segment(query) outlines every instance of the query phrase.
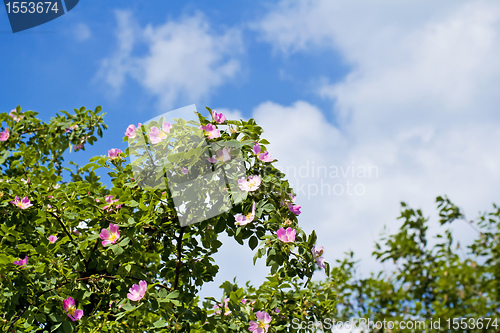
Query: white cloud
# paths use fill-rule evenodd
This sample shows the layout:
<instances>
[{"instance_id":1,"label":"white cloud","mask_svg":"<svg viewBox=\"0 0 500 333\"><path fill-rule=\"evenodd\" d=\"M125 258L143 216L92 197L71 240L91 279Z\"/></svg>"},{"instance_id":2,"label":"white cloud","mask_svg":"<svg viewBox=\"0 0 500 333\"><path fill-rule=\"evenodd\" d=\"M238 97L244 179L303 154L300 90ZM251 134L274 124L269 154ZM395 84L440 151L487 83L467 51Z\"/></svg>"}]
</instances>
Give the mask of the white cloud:
<instances>
[{"instance_id":1,"label":"white cloud","mask_svg":"<svg viewBox=\"0 0 500 333\"><path fill-rule=\"evenodd\" d=\"M297 52L306 53L312 48L325 48L339 53L351 67L349 74L337 83L326 77L317 93L332 100L333 110L341 126L337 128L327 123L320 110L303 101L287 107L267 102L255 108L256 121L263 126L271 143L271 152L289 167L309 164L330 166L373 165L377 167L378 177L343 177L322 180L347 185L347 181L364 184L364 195L314 195L307 199L307 191L298 198L303 206L302 225L319 230L319 241L328 248L327 259L332 260L349 248L367 259L380 232L386 223L393 232L398 228L399 201L408 201L412 207L423 208L426 215L436 217L434 199L437 195L446 194L464 209L470 219L481 211L487 210L498 195L500 158L497 153L500 149L500 120L496 111L500 97L494 88L500 85L500 3L488 1L467 2L461 1L420 1L412 4L394 1L282 1L254 26L275 49L290 56ZM322 178L292 177L291 184L300 185L305 182L320 189ZM455 227L455 234L464 240L472 235L465 223ZM436 222L430 231L438 230Z\"/></svg>"},{"instance_id":2,"label":"white cloud","mask_svg":"<svg viewBox=\"0 0 500 333\"><path fill-rule=\"evenodd\" d=\"M229 29L220 34L213 32L206 18L201 14L182 18L176 21L168 21L158 26L149 25L142 27L134 20L130 12L118 11L116 15L118 22L118 48L114 54L103 60L101 69L99 73L115 91L119 91L124 84L127 77L131 78L150 93L158 98L161 106L167 108L172 107L176 104L189 104L205 101L213 91L235 77L240 69L238 56L242 51L242 46L240 32L235 29Z\"/></svg>"}]
</instances>

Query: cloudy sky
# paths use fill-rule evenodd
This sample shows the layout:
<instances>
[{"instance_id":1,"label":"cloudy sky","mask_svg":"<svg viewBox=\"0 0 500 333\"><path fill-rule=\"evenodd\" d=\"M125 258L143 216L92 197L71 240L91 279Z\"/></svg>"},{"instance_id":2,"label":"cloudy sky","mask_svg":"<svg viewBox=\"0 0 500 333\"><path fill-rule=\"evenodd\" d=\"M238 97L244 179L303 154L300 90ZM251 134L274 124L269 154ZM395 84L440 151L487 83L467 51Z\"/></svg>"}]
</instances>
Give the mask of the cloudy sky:
<instances>
[{"instance_id":1,"label":"cloudy sky","mask_svg":"<svg viewBox=\"0 0 500 333\"><path fill-rule=\"evenodd\" d=\"M5 11L0 10L1 111L8 112L17 105L37 111L47 121L57 110L102 105L110 128L103 139L90 149L72 155L82 164L95 154L105 154L109 148L127 148L122 141L125 128L131 123L143 122L164 112L194 103L200 111L206 105L233 117L254 118L264 128L270 151L295 187L302 210L299 221L307 232L316 229L327 260L333 262L351 249L361 261L361 272L381 269L369 258L374 243L385 225L394 232L398 227L399 201L405 201L431 218L431 232L438 232L434 201L436 196L446 194L472 218L490 208L500 193L500 114L497 109L500 97L500 5L498 1L423 0L411 2L354 0L212 1L83 1L69 13L47 24L12 35ZM261 282L266 274L264 265L251 266L252 251L227 240L216 260L221 267L219 281L204 290L202 295L213 295L221 281L237 276L239 281ZM471 229L464 223L456 225L454 232L464 243L471 237Z\"/></svg>"}]
</instances>

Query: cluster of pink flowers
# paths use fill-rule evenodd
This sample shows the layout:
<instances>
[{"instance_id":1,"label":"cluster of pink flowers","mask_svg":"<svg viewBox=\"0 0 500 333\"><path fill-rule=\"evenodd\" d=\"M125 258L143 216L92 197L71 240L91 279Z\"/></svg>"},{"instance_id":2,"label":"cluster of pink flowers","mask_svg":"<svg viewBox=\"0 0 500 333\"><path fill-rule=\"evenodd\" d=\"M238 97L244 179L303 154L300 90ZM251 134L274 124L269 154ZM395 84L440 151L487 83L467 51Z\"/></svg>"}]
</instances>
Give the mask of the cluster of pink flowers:
<instances>
[{"instance_id":1,"label":"cluster of pink flowers","mask_svg":"<svg viewBox=\"0 0 500 333\"><path fill-rule=\"evenodd\" d=\"M263 333L268 331L270 322L271 322L271 318L269 314L267 312L263 311L257 311L256 315L257 319L257 321L253 321L253 320L249 322L249 331L256 333Z\"/></svg>"},{"instance_id":2,"label":"cluster of pink flowers","mask_svg":"<svg viewBox=\"0 0 500 333\"><path fill-rule=\"evenodd\" d=\"M281 241L287 243L291 243L295 242L296 232L296 230L289 227L285 230L282 226L277 232L277 238Z\"/></svg>"},{"instance_id":3,"label":"cluster of pink flowers","mask_svg":"<svg viewBox=\"0 0 500 333\"><path fill-rule=\"evenodd\" d=\"M10 136L9 131L10 130L6 129L2 132L0 132L0 141L7 141L9 137Z\"/></svg>"},{"instance_id":4,"label":"cluster of pink flowers","mask_svg":"<svg viewBox=\"0 0 500 333\"><path fill-rule=\"evenodd\" d=\"M255 213L256 205L254 201L252 208L252 211L246 215L247 216L241 214L237 214L233 217L235 217L235 225L238 225L243 226L253 221L255 217Z\"/></svg>"},{"instance_id":5,"label":"cluster of pink flowers","mask_svg":"<svg viewBox=\"0 0 500 333\"><path fill-rule=\"evenodd\" d=\"M224 147L224 148L217 151L216 153L216 157L214 156L207 158L208 161L212 163L221 162L226 162L231 160L231 158L230 151L228 147Z\"/></svg>"},{"instance_id":6,"label":"cluster of pink flowers","mask_svg":"<svg viewBox=\"0 0 500 333\"><path fill-rule=\"evenodd\" d=\"M121 154L123 153L120 149L114 148L110 150L108 150L108 159L111 160L119 159Z\"/></svg>"},{"instance_id":7,"label":"cluster of pink flowers","mask_svg":"<svg viewBox=\"0 0 500 333\"><path fill-rule=\"evenodd\" d=\"M13 120L17 122L23 119L23 115L19 114L18 114L16 109L12 109L10 113L9 114L9 115Z\"/></svg>"},{"instance_id":8,"label":"cluster of pink flowers","mask_svg":"<svg viewBox=\"0 0 500 333\"><path fill-rule=\"evenodd\" d=\"M10 201L10 203L11 203L22 209L26 209L34 205L30 203L30 201L28 197L24 197L24 198L20 200L17 195L14 200Z\"/></svg>"},{"instance_id":9,"label":"cluster of pink flowers","mask_svg":"<svg viewBox=\"0 0 500 333\"><path fill-rule=\"evenodd\" d=\"M126 130L125 133L126 136L131 139L136 137L137 134L136 131L139 127L140 129L142 125L142 123L139 123L137 127L133 124L129 125Z\"/></svg>"},{"instance_id":10,"label":"cluster of pink flowers","mask_svg":"<svg viewBox=\"0 0 500 333\"><path fill-rule=\"evenodd\" d=\"M324 261L324 257L322 257L324 250L323 246L317 248L313 245L312 251L314 259L315 259L317 264L319 267L324 269L325 268Z\"/></svg>"},{"instance_id":11,"label":"cluster of pink flowers","mask_svg":"<svg viewBox=\"0 0 500 333\"><path fill-rule=\"evenodd\" d=\"M261 177L258 175L253 175L255 176L250 176L249 175L248 180L244 177L243 177L238 180L238 184L239 188L243 191L249 192L257 190L260 187L261 183Z\"/></svg>"},{"instance_id":12,"label":"cluster of pink flowers","mask_svg":"<svg viewBox=\"0 0 500 333\"><path fill-rule=\"evenodd\" d=\"M271 162L275 159L271 157L267 151L261 153L261 148L260 146L256 141L255 144L252 149L252 152L256 155L258 159L264 162Z\"/></svg>"}]
</instances>

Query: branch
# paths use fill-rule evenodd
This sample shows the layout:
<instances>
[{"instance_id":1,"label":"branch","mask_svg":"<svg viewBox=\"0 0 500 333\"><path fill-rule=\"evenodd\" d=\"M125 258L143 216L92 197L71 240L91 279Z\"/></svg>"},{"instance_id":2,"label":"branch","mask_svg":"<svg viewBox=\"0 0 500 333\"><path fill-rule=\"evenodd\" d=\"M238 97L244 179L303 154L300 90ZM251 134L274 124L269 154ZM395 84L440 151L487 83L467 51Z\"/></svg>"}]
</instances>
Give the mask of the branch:
<instances>
[{"instance_id":1,"label":"branch","mask_svg":"<svg viewBox=\"0 0 500 333\"><path fill-rule=\"evenodd\" d=\"M176 290L178 286L180 271L181 264L182 250L182 240L185 228L187 227L183 226L182 226L180 230L180 232L177 238L177 256L176 269L173 290Z\"/></svg>"},{"instance_id":2,"label":"branch","mask_svg":"<svg viewBox=\"0 0 500 333\"><path fill-rule=\"evenodd\" d=\"M21 313L21 314L12 321L8 328L6 332L8 333L11 329L15 323L16 323L29 307L31 305L28 305Z\"/></svg>"},{"instance_id":3,"label":"branch","mask_svg":"<svg viewBox=\"0 0 500 333\"><path fill-rule=\"evenodd\" d=\"M55 214L53 212L47 211L50 214L55 218L56 218L65 232L66 234L70 239L72 243L76 246L78 245L74 242L72 235L68 232L68 231L62 220ZM81 251L78 248L78 252L84 261L85 263L85 258Z\"/></svg>"}]
</instances>

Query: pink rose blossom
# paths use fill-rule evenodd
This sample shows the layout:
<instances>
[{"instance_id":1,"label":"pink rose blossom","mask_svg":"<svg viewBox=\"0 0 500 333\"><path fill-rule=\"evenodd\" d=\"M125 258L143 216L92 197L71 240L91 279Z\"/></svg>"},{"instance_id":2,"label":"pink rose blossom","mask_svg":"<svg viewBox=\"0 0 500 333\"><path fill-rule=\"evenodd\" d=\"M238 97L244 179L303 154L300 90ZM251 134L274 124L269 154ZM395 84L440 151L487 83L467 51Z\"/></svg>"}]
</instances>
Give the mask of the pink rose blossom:
<instances>
[{"instance_id":1,"label":"pink rose blossom","mask_svg":"<svg viewBox=\"0 0 500 333\"><path fill-rule=\"evenodd\" d=\"M257 318L257 321L253 321L253 320L248 323L250 324L249 329L250 331L256 333L262 333L267 332L269 327L269 323L271 322L271 318L269 314L266 312L262 311L258 311L256 314Z\"/></svg>"},{"instance_id":2,"label":"pink rose blossom","mask_svg":"<svg viewBox=\"0 0 500 333\"><path fill-rule=\"evenodd\" d=\"M163 131L167 133L170 133L170 131L172 127L172 125L168 122L163 122L162 127Z\"/></svg>"},{"instance_id":3,"label":"pink rose blossom","mask_svg":"<svg viewBox=\"0 0 500 333\"><path fill-rule=\"evenodd\" d=\"M162 140L166 138L166 134L161 131L155 126L153 126L150 130L149 134L149 138L150 138L152 144L156 144L162 141Z\"/></svg>"},{"instance_id":4,"label":"pink rose blossom","mask_svg":"<svg viewBox=\"0 0 500 333\"><path fill-rule=\"evenodd\" d=\"M17 114L17 110L16 109L12 109L10 113L9 114L9 115L13 120L17 122L23 119L23 115L19 114Z\"/></svg>"},{"instance_id":5,"label":"pink rose blossom","mask_svg":"<svg viewBox=\"0 0 500 333\"><path fill-rule=\"evenodd\" d=\"M100 237L103 241L102 240L102 245L105 246L109 244L115 244L118 239L120 238L119 227L120 226L110 223L108 229L102 229L101 234L100 232Z\"/></svg>"},{"instance_id":6,"label":"pink rose blossom","mask_svg":"<svg viewBox=\"0 0 500 333\"><path fill-rule=\"evenodd\" d=\"M301 206L299 205L293 205L292 203L288 203L288 207L291 212L297 215L301 214L301 210L300 212Z\"/></svg>"},{"instance_id":7,"label":"pink rose blossom","mask_svg":"<svg viewBox=\"0 0 500 333\"><path fill-rule=\"evenodd\" d=\"M255 211L256 207L255 202L253 204L252 211L245 216L241 214L236 214L235 217L235 225L238 225L243 226L253 221L255 217Z\"/></svg>"},{"instance_id":8,"label":"pink rose blossom","mask_svg":"<svg viewBox=\"0 0 500 333\"><path fill-rule=\"evenodd\" d=\"M9 202L11 203L22 209L26 209L32 206L33 206L30 201L28 197L24 197L21 201L16 195L15 200Z\"/></svg>"},{"instance_id":9,"label":"pink rose blossom","mask_svg":"<svg viewBox=\"0 0 500 333\"><path fill-rule=\"evenodd\" d=\"M256 142L252 149L252 152L256 155L258 159L264 162L270 162L274 160L275 159L271 157L267 151L262 153L261 152L261 148L259 144L257 143Z\"/></svg>"},{"instance_id":10,"label":"pink rose blossom","mask_svg":"<svg viewBox=\"0 0 500 333\"><path fill-rule=\"evenodd\" d=\"M137 133L135 133L137 129L135 125L133 124L132 124L128 126L125 132L125 134L129 139L135 138L136 134Z\"/></svg>"},{"instance_id":11,"label":"pink rose blossom","mask_svg":"<svg viewBox=\"0 0 500 333\"><path fill-rule=\"evenodd\" d=\"M209 139L219 138L220 137L220 133L218 129L213 125L209 123L205 126L200 126L200 129L205 131L205 133Z\"/></svg>"},{"instance_id":12,"label":"pink rose blossom","mask_svg":"<svg viewBox=\"0 0 500 333\"><path fill-rule=\"evenodd\" d=\"M137 284L133 284L131 288L129 288L129 293L127 293L127 298L131 300L132 301L138 301L143 298L147 290L147 282L142 280Z\"/></svg>"},{"instance_id":13,"label":"pink rose blossom","mask_svg":"<svg viewBox=\"0 0 500 333\"><path fill-rule=\"evenodd\" d=\"M312 250L313 256L316 261L317 265L321 268L325 268L324 262L324 258L322 256L324 250L323 246L316 248L313 244Z\"/></svg>"},{"instance_id":14,"label":"pink rose blossom","mask_svg":"<svg viewBox=\"0 0 500 333\"><path fill-rule=\"evenodd\" d=\"M249 176L248 180L243 177L238 180L238 185L241 190L248 192L257 190L261 184L261 178L258 174L253 176Z\"/></svg>"},{"instance_id":15,"label":"pink rose blossom","mask_svg":"<svg viewBox=\"0 0 500 333\"><path fill-rule=\"evenodd\" d=\"M64 301L63 299L63 305L64 309L68 316L72 321L75 321L81 319L83 315L83 310L77 309L76 308L75 300L71 297L67 297Z\"/></svg>"},{"instance_id":16,"label":"pink rose blossom","mask_svg":"<svg viewBox=\"0 0 500 333\"><path fill-rule=\"evenodd\" d=\"M0 141L7 141L10 135L8 129L6 129L2 132L0 132Z\"/></svg>"},{"instance_id":17,"label":"pink rose blossom","mask_svg":"<svg viewBox=\"0 0 500 333\"><path fill-rule=\"evenodd\" d=\"M57 241L58 237L54 235L50 235L48 238L49 242L53 244L54 243Z\"/></svg>"},{"instance_id":18,"label":"pink rose blossom","mask_svg":"<svg viewBox=\"0 0 500 333\"><path fill-rule=\"evenodd\" d=\"M105 202L109 204L105 206L104 205L103 210L104 210L109 212L113 210L112 206L114 203L119 201L119 199L113 199L113 195L109 195L105 197ZM117 205L116 208L120 208L121 206L122 205Z\"/></svg>"},{"instance_id":19,"label":"pink rose blossom","mask_svg":"<svg viewBox=\"0 0 500 333\"><path fill-rule=\"evenodd\" d=\"M289 227L285 230L282 226L277 232L277 236L279 240L284 242L287 243L291 243L295 242L296 230Z\"/></svg>"},{"instance_id":20,"label":"pink rose blossom","mask_svg":"<svg viewBox=\"0 0 500 333\"><path fill-rule=\"evenodd\" d=\"M230 314L232 312L229 308L228 306L229 298L225 298L223 304L224 310L224 314L225 316ZM221 310L217 310L221 308L218 304L217 304L213 306L213 308L217 314L221 314Z\"/></svg>"},{"instance_id":21,"label":"pink rose blossom","mask_svg":"<svg viewBox=\"0 0 500 333\"><path fill-rule=\"evenodd\" d=\"M20 259L16 261L12 262L16 265L21 266L27 265L28 260L28 256L27 257L26 255L24 259Z\"/></svg>"},{"instance_id":22,"label":"pink rose blossom","mask_svg":"<svg viewBox=\"0 0 500 333\"><path fill-rule=\"evenodd\" d=\"M213 119L218 123L223 123L226 119L226 117L221 113L217 113L214 109L212 112Z\"/></svg>"},{"instance_id":23,"label":"pink rose blossom","mask_svg":"<svg viewBox=\"0 0 500 333\"><path fill-rule=\"evenodd\" d=\"M120 156L119 155L123 153L120 149L114 148L110 150L108 150L108 159L110 160L114 160L120 158Z\"/></svg>"},{"instance_id":24,"label":"pink rose blossom","mask_svg":"<svg viewBox=\"0 0 500 333\"><path fill-rule=\"evenodd\" d=\"M228 147L224 147L226 148L221 149L216 152L216 157L213 156L209 158L207 158L208 161L212 163L221 162L226 162L231 160L231 158L230 151Z\"/></svg>"}]
</instances>

